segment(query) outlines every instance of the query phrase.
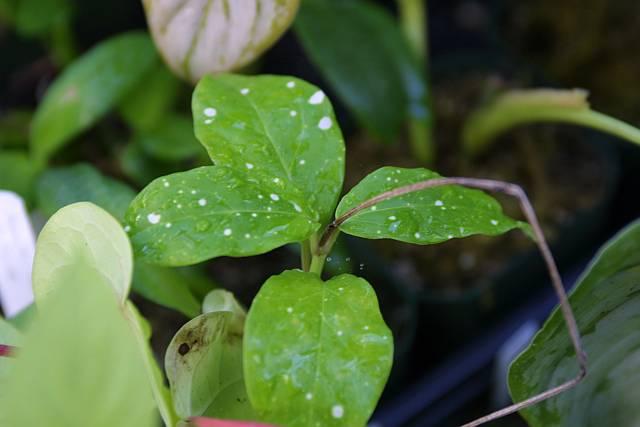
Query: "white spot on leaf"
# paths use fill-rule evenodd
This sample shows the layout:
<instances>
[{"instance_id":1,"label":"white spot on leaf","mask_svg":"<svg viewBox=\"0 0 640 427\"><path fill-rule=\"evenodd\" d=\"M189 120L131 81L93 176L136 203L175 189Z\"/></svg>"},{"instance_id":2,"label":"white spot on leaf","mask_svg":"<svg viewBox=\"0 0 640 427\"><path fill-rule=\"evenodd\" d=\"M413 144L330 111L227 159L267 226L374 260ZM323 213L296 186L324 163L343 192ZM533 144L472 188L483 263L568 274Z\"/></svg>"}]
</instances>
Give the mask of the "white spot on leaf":
<instances>
[{"instance_id":1,"label":"white spot on leaf","mask_svg":"<svg viewBox=\"0 0 640 427\"><path fill-rule=\"evenodd\" d=\"M322 91L317 91L310 97L308 102L313 105L317 105L323 102L325 95Z\"/></svg>"},{"instance_id":2,"label":"white spot on leaf","mask_svg":"<svg viewBox=\"0 0 640 427\"><path fill-rule=\"evenodd\" d=\"M440 200L436 200L434 204L436 205L434 206L442 206L445 204Z\"/></svg>"},{"instance_id":3,"label":"white spot on leaf","mask_svg":"<svg viewBox=\"0 0 640 427\"><path fill-rule=\"evenodd\" d=\"M250 163L246 163L246 168L250 170L254 168L254 165Z\"/></svg>"},{"instance_id":4,"label":"white spot on leaf","mask_svg":"<svg viewBox=\"0 0 640 427\"><path fill-rule=\"evenodd\" d=\"M240 90L240 92L242 95L246 95L251 91L248 88L244 88Z\"/></svg>"},{"instance_id":5,"label":"white spot on leaf","mask_svg":"<svg viewBox=\"0 0 640 427\"><path fill-rule=\"evenodd\" d=\"M319 121L318 125L319 129L323 130L327 130L331 128L333 123L332 122L331 118L330 118L326 116Z\"/></svg>"},{"instance_id":6,"label":"white spot on leaf","mask_svg":"<svg viewBox=\"0 0 640 427\"><path fill-rule=\"evenodd\" d=\"M149 223L153 224L157 224L160 222L161 216L160 214L152 213L151 213L147 215L147 219Z\"/></svg>"},{"instance_id":7,"label":"white spot on leaf","mask_svg":"<svg viewBox=\"0 0 640 427\"><path fill-rule=\"evenodd\" d=\"M209 117L213 117L216 116L217 112L218 111L214 108L210 107L206 108L205 108L203 112L205 116Z\"/></svg>"},{"instance_id":8,"label":"white spot on leaf","mask_svg":"<svg viewBox=\"0 0 640 427\"><path fill-rule=\"evenodd\" d=\"M289 88L294 88L296 85L297 84L293 81L289 81L286 86Z\"/></svg>"},{"instance_id":9,"label":"white spot on leaf","mask_svg":"<svg viewBox=\"0 0 640 427\"><path fill-rule=\"evenodd\" d=\"M343 417L344 413L344 409L342 405L334 405L331 409L331 414L333 418L337 418L338 419Z\"/></svg>"},{"instance_id":10,"label":"white spot on leaf","mask_svg":"<svg viewBox=\"0 0 640 427\"><path fill-rule=\"evenodd\" d=\"M278 201L280 199L278 195L276 194L271 194L270 197L273 201Z\"/></svg>"},{"instance_id":11,"label":"white spot on leaf","mask_svg":"<svg viewBox=\"0 0 640 427\"><path fill-rule=\"evenodd\" d=\"M198 204L201 206L205 206L207 204L207 200L203 198L198 200Z\"/></svg>"},{"instance_id":12,"label":"white spot on leaf","mask_svg":"<svg viewBox=\"0 0 640 427\"><path fill-rule=\"evenodd\" d=\"M229 228L225 228L223 232L224 236L230 236L232 234L232 230Z\"/></svg>"}]
</instances>

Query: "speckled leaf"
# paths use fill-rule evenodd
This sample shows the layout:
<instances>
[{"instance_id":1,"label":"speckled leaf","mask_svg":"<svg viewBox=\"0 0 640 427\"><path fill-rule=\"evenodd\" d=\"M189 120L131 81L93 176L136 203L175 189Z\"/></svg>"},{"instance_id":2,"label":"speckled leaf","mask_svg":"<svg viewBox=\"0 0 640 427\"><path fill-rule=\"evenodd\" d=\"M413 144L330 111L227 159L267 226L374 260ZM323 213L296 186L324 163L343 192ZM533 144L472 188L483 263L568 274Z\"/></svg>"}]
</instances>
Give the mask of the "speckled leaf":
<instances>
[{"instance_id":1,"label":"speckled leaf","mask_svg":"<svg viewBox=\"0 0 640 427\"><path fill-rule=\"evenodd\" d=\"M194 157L201 153L206 160L206 155L203 149L194 136L193 125L189 118L177 115L166 116L160 125L151 130L138 132L134 139L135 143L140 145L146 153L155 158L166 161L179 161Z\"/></svg>"},{"instance_id":2,"label":"speckled leaf","mask_svg":"<svg viewBox=\"0 0 640 427\"><path fill-rule=\"evenodd\" d=\"M253 302L246 322L244 346L245 380L251 403L265 421L290 427L325 426L364 426L376 405L387 379L391 367L393 352L393 341L391 333L381 316L374 290L364 279L349 275L340 275L324 283L316 274L297 271L286 271L280 275L272 277L266 282Z\"/></svg>"},{"instance_id":3,"label":"speckled leaf","mask_svg":"<svg viewBox=\"0 0 640 427\"><path fill-rule=\"evenodd\" d=\"M143 259L154 263L177 266L191 264L219 256L247 256L263 253L288 243L301 241L309 237L318 227L303 198L292 190L262 178L259 172L249 176L222 166L207 166L171 175L155 180L140 193L130 206L126 217L132 242L136 251Z\"/></svg>"},{"instance_id":4,"label":"speckled leaf","mask_svg":"<svg viewBox=\"0 0 640 427\"><path fill-rule=\"evenodd\" d=\"M65 286L70 282L81 280L88 283L101 283L110 287L116 294L119 300L123 305L128 295L131 282L133 259L130 243L119 222L98 206L87 202L79 202L62 208L49 219L38 237L33 267L33 285L36 302L40 302L54 289Z\"/></svg>"},{"instance_id":5,"label":"speckled leaf","mask_svg":"<svg viewBox=\"0 0 640 427\"><path fill-rule=\"evenodd\" d=\"M193 100L193 111L196 135L203 144L216 164L231 166L238 170L244 170L250 175L257 172L279 178L281 187L288 188L292 186L304 193L310 207L319 214L320 222L325 224L332 214L341 190L344 173L344 142L330 103L322 91L299 79L277 76L250 77L233 75L227 75L214 78L206 77L197 85Z\"/></svg>"},{"instance_id":6,"label":"speckled leaf","mask_svg":"<svg viewBox=\"0 0 640 427\"><path fill-rule=\"evenodd\" d=\"M39 159L45 159L78 134L92 125L119 102L121 98L139 82L144 74L156 62L156 56L151 39L144 33L133 32L119 35L100 44L71 64L49 88L38 108L32 125L31 144L34 155Z\"/></svg>"},{"instance_id":7,"label":"speckled leaf","mask_svg":"<svg viewBox=\"0 0 640 427\"><path fill-rule=\"evenodd\" d=\"M175 73L192 82L198 81L203 75L235 70L248 64L274 43L290 25L298 8L299 0L143 0L148 22L155 41L165 60Z\"/></svg>"},{"instance_id":8,"label":"speckled leaf","mask_svg":"<svg viewBox=\"0 0 640 427\"><path fill-rule=\"evenodd\" d=\"M242 361L242 340L245 316L244 310L223 310L208 312L197 317L183 326L173 338L167 350L165 358L165 366L176 410L181 417L204 416L235 419L252 419L254 415L244 387ZM236 302L234 308L239 306Z\"/></svg>"},{"instance_id":9,"label":"speckled leaf","mask_svg":"<svg viewBox=\"0 0 640 427\"><path fill-rule=\"evenodd\" d=\"M126 209L135 196L135 192L128 186L111 178L105 177L92 166L88 164L77 164L69 167L49 169L43 173L37 183L37 198L38 206L45 215L51 216L59 209L69 204L82 201L92 202L104 209L120 221L123 220Z\"/></svg>"},{"instance_id":10,"label":"speckled leaf","mask_svg":"<svg viewBox=\"0 0 640 427\"><path fill-rule=\"evenodd\" d=\"M585 379L575 388L521 412L532 427L566 427L635 426L640 424L640 408L638 404L640 397L640 222L636 221L607 243L595 257L580 279L570 298L578 325L583 335L582 343L588 356L588 373ZM512 364L509 374L509 385L514 401L520 401L553 387L576 376L578 371L577 364L561 313L556 309L535 337L532 343Z\"/></svg>"},{"instance_id":11,"label":"speckled leaf","mask_svg":"<svg viewBox=\"0 0 640 427\"><path fill-rule=\"evenodd\" d=\"M112 291L99 282L86 282L83 277L78 276L56 290L42 304L38 303L38 315L30 326L6 382L1 388L10 392L0 398L0 426L93 427L156 427L158 421L140 353L131 330Z\"/></svg>"},{"instance_id":12,"label":"speckled leaf","mask_svg":"<svg viewBox=\"0 0 640 427\"><path fill-rule=\"evenodd\" d=\"M392 239L415 244L432 244L477 234L497 235L519 227L528 230L528 225L506 217L497 201L483 192L457 186L443 186L412 193L381 202L355 215L340 227L341 231L355 236L372 239ZM393 167L384 167L367 176L343 197L337 209L336 218L365 201L381 193L403 186L426 180L441 177L436 173L423 168L409 169Z\"/></svg>"}]
</instances>

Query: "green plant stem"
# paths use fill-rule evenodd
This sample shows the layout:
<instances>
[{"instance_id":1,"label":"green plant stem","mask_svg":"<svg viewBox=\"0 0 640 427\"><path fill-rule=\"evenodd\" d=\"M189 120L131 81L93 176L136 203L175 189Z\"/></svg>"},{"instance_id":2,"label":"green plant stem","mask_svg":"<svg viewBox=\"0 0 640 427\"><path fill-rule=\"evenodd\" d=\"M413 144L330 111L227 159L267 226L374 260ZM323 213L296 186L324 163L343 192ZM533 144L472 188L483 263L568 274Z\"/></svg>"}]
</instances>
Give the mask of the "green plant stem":
<instances>
[{"instance_id":1,"label":"green plant stem","mask_svg":"<svg viewBox=\"0 0 640 427\"><path fill-rule=\"evenodd\" d=\"M327 255L325 254L318 254L312 256L309 272L314 273L315 273L320 276L322 273Z\"/></svg>"},{"instance_id":2,"label":"green plant stem","mask_svg":"<svg viewBox=\"0 0 640 427\"><path fill-rule=\"evenodd\" d=\"M426 0L398 0L401 26L413 54L422 66L425 92L421 94L420 107L426 107L426 111L417 112L411 110L408 126L408 135L413 156L426 165L433 164L435 156L432 131L433 127L432 109L428 81L428 67L429 57L427 8Z\"/></svg>"},{"instance_id":3,"label":"green plant stem","mask_svg":"<svg viewBox=\"0 0 640 427\"><path fill-rule=\"evenodd\" d=\"M305 240L307 241L301 242L301 263L302 269L303 271L308 272L310 268L312 255L311 254L311 244L309 240Z\"/></svg>"},{"instance_id":4,"label":"green plant stem","mask_svg":"<svg viewBox=\"0 0 640 427\"><path fill-rule=\"evenodd\" d=\"M76 57L76 49L74 37L71 30L71 26L68 19L63 19L54 25L51 31L51 39L50 39L52 54L55 61L59 67L63 67L69 64Z\"/></svg>"},{"instance_id":5,"label":"green plant stem","mask_svg":"<svg viewBox=\"0 0 640 427\"><path fill-rule=\"evenodd\" d=\"M538 122L547 122L566 123L585 126L610 134L640 145L640 130L622 121L592 110L588 106L576 107L559 106L539 104L535 105L508 103L499 103L479 111L472 116L465 126L463 133L463 139L465 150L472 155L479 153L484 149L500 134L515 126Z\"/></svg>"}]
</instances>

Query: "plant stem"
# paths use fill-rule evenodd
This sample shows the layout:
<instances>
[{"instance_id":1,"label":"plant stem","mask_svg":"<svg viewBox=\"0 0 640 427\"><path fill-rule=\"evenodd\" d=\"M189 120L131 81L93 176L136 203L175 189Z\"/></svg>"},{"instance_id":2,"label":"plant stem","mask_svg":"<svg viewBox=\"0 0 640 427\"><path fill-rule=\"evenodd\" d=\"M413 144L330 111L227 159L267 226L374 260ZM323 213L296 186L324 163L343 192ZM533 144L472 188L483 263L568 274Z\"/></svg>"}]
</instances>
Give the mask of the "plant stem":
<instances>
[{"instance_id":1,"label":"plant stem","mask_svg":"<svg viewBox=\"0 0 640 427\"><path fill-rule=\"evenodd\" d=\"M427 6L425 0L398 0L399 11L401 27L415 58L421 66L423 77L422 93L410 94L411 102L409 114L408 133L413 156L426 165L433 163L435 155L432 132L433 126L433 115L428 80L428 65L429 59Z\"/></svg>"},{"instance_id":2,"label":"plant stem","mask_svg":"<svg viewBox=\"0 0 640 427\"><path fill-rule=\"evenodd\" d=\"M559 122L580 125L602 131L640 145L640 130L622 121L590 109L586 99L586 92L577 90L569 91L544 90L515 91L505 95L492 104L479 110L473 114L466 124L463 133L463 142L466 151L473 155L481 151L502 132L519 125L537 122Z\"/></svg>"},{"instance_id":3,"label":"plant stem","mask_svg":"<svg viewBox=\"0 0 640 427\"><path fill-rule=\"evenodd\" d=\"M303 271L308 272L310 268L311 260L311 244L309 240L305 240L307 241L301 242L301 266Z\"/></svg>"},{"instance_id":4,"label":"plant stem","mask_svg":"<svg viewBox=\"0 0 640 427\"><path fill-rule=\"evenodd\" d=\"M524 401L516 403L465 425L462 427L474 427L518 411L568 390L580 383L587 373L587 359L581 343L581 336L560 275L556 264L545 238L534 210L525 192L520 186L500 181L459 177L426 180L397 188L380 194L351 209L331 223L326 229L319 243L320 248L335 239L334 235L338 232L340 225L361 211L381 202L410 193L447 185L458 185L490 191L504 193L518 199L522 212L532 228L535 241L542 255L551 279L552 285L559 300L560 308L566 324L579 367L578 375L573 379Z\"/></svg>"},{"instance_id":5,"label":"plant stem","mask_svg":"<svg viewBox=\"0 0 640 427\"><path fill-rule=\"evenodd\" d=\"M319 254L317 255L313 255L312 259L311 260L311 264L309 270L309 272L314 273L320 276L322 273L327 255L328 254Z\"/></svg>"},{"instance_id":6,"label":"plant stem","mask_svg":"<svg viewBox=\"0 0 640 427\"><path fill-rule=\"evenodd\" d=\"M76 47L70 23L68 19L64 19L55 24L52 29L50 41L52 54L58 67L63 67L69 64L73 60L76 55Z\"/></svg>"}]
</instances>

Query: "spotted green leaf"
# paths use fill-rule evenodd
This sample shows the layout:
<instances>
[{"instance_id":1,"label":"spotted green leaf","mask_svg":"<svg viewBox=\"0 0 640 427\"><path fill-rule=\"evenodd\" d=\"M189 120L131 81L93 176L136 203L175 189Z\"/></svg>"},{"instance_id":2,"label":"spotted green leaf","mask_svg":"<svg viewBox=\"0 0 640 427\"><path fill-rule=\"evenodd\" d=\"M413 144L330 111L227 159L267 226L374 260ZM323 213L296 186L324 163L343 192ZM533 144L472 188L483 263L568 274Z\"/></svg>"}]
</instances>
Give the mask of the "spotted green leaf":
<instances>
[{"instance_id":1,"label":"spotted green leaf","mask_svg":"<svg viewBox=\"0 0 640 427\"><path fill-rule=\"evenodd\" d=\"M36 302L40 302L52 291L75 281L100 283L110 287L123 305L128 295L131 281L133 262L132 250L127 237L118 221L98 206L87 202L79 202L62 208L49 219L38 237L33 267L33 285Z\"/></svg>"},{"instance_id":2,"label":"spotted green leaf","mask_svg":"<svg viewBox=\"0 0 640 427\"><path fill-rule=\"evenodd\" d=\"M637 403L640 396L640 312L640 222L636 221L608 242L598 253L581 277L570 299L578 325L583 335L582 342L588 357L588 375L576 388L524 410L522 414L532 427L615 426L636 426L640 419L640 409ZM561 313L556 309L528 347L513 363L509 372L509 387L514 400L520 401L577 376L577 364Z\"/></svg>"},{"instance_id":3,"label":"spotted green leaf","mask_svg":"<svg viewBox=\"0 0 640 427\"><path fill-rule=\"evenodd\" d=\"M44 160L81 132L88 128L118 103L124 95L140 82L141 78L157 60L151 39L145 33L133 32L114 37L98 45L71 64L56 80L47 91L36 112L32 126L31 139L31 148L36 158Z\"/></svg>"},{"instance_id":4,"label":"spotted green leaf","mask_svg":"<svg viewBox=\"0 0 640 427\"><path fill-rule=\"evenodd\" d=\"M496 235L504 233L515 228L529 229L527 225L506 217L497 201L483 192L456 186L443 186L412 193L384 201L358 213L340 227L341 231L355 236L372 239L392 239L415 244L432 244L477 234ZM402 186L440 177L437 173L422 168L408 169L393 167L383 167L367 176L359 183L341 200L336 212L336 218L365 201L379 194Z\"/></svg>"},{"instance_id":5,"label":"spotted green leaf","mask_svg":"<svg viewBox=\"0 0 640 427\"><path fill-rule=\"evenodd\" d=\"M6 426L91 427L150 427L158 425L153 402L140 353L131 329L122 315L121 308L112 291L104 283L91 281L89 277L74 276L63 286L58 287L42 304L38 303L38 314L26 334L3 389L11 391L0 397L0 425Z\"/></svg>"},{"instance_id":6,"label":"spotted green leaf","mask_svg":"<svg viewBox=\"0 0 640 427\"><path fill-rule=\"evenodd\" d=\"M253 410L248 400L244 386L242 360L242 338L246 313L242 310L236 310L238 303L234 301L230 310L224 307L216 311L210 311L193 319L181 328L171 341L165 356L165 366L176 410L181 417L204 416L234 419L254 419Z\"/></svg>"},{"instance_id":7,"label":"spotted green leaf","mask_svg":"<svg viewBox=\"0 0 640 427\"><path fill-rule=\"evenodd\" d=\"M125 184L104 176L89 164L77 164L72 166L49 169L43 173L37 183L37 198L38 206L45 215L50 216L62 207L76 202L85 201L93 203L104 209L121 222L124 217L126 209L136 193Z\"/></svg>"},{"instance_id":8,"label":"spotted green leaf","mask_svg":"<svg viewBox=\"0 0 640 427\"><path fill-rule=\"evenodd\" d=\"M263 253L285 244L304 240L318 228L313 215L302 196L276 182L264 179L259 172L249 176L223 166L207 166L171 175L155 180L140 193L132 203L126 216L130 237L136 251L144 260L159 264L179 266L195 263L219 256L247 256Z\"/></svg>"},{"instance_id":9,"label":"spotted green leaf","mask_svg":"<svg viewBox=\"0 0 640 427\"><path fill-rule=\"evenodd\" d=\"M278 179L283 188L294 187L302 193L322 224L329 220L341 191L344 174L344 142L330 103L322 91L304 81L290 77L274 76L251 77L234 75L225 75L214 78L205 76L196 88L193 99L193 109L195 133L208 152L215 164L228 166L238 170L244 170L248 176L259 173Z\"/></svg>"},{"instance_id":10,"label":"spotted green leaf","mask_svg":"<svg viewBox=\"0 0 640 427\"><path fill-rule=\"evenodd\" d=\"M297 271L286 271L280 275L272 277L265 283L253 302L246 321L244 347L245 381L251 402L264 421L291 427L301 426L364 426L375 407L387 379L392 364L393 344L391 333L381 316L375 292L365 280L349 275L340 275L324 283L316 274Z\"/></svg>"},{"instance_id":11,"label":"spotted green leaf","mask_svg":"<svg viewBox=\"0 0 640 427\"><path fill-rule=\"evenodd\" d=\"M192 82L197 82L203 75L224 72L238 69L253 61L276 41L289 26L298 8L299 0L143 0L148 22L155 42L167 63L175 73Z\"/></svg>"}]
</instances>

